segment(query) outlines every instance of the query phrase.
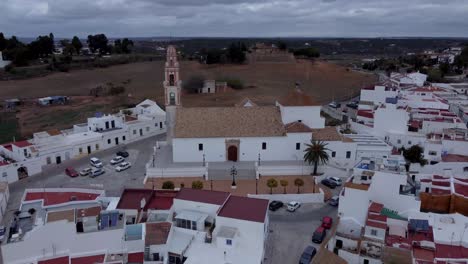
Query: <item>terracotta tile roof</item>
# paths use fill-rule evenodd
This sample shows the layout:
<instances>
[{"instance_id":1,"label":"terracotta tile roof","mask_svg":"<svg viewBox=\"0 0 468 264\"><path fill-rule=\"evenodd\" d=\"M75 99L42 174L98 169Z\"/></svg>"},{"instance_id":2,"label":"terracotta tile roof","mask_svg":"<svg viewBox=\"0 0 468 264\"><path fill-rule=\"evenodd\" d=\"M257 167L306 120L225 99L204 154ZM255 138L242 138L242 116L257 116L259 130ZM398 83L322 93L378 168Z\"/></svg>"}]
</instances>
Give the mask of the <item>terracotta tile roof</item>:
<instances>
[{"instance_id":1,"label":"terracotta tile roof","mask_svg":"<svg viewBox=\"0 0 468 264\"><path fill-rule=\"evenodd\" d=\"M453 154L450 154L442 156L442 161L445 162L468 162L468 156Z\"/></svg>"},{"instance_id":2,"label":"terracotta tile roof","mask_svg":"<svg viewBox=\"0 0 468 264\"><path fill-rule=\"evenodd\" d=\"M313 140L326 141L341 141L342 139L342 137L337 130L336 127L326 127L322 129L312 129L312 138Z\"/></svg>"},{"instance_id":3,"label":"terracotta tile roof","mask_svg":"<svg viewBox=\"0 0 468 264\"><path fill-rule=\"evenodd\" d=\"M360 184L356 184L351 182L346 182L344 185L344 187L355 189L368 191L367 190L369 189L369 185Z\"/></svg>"},{"instance_id":4,"label":"terracotta tile roof","mask_svg":"<svg viewBox=\"0 0 468 264\"><path fill-rule=\"evenodd\" d=\"M175 138L200 138L223 137L257 137L280 136L284 136L286 132L283 125L279 108L274 106L266 106L262 107L207 107L179 108L176 115Z\"/></svg>"},{"instance_id":5,"label":"terracotta tile roof","mask_svg":"<svg viewBox=\"0 0 468 264\"><path fill-rule=\"evenodd\" d=\"M184 200L192 201L196 202L213 204L220 205L224 204L230 195L231 194L227 192L215 191L205 190L201 190L186 188L182 188L179 192L175 198L177 199Z\"/></svg>"},{"instance_id":6,"label":"terracotta tile roof","mask_svg":"<svg viewBox=\"0 0 468 264\"><path fill-rule=\"evenodd\" d=\"M12 142L11 144L16 146L20 148L22 148L27 147L32 145L31 143L26 140L22 141Z\"/></svg>"},{"instance_id":7,"label":"terracotta tile roof","mask_svg":"<svg viewBox=\"0 0 468 264\"><path fill-rule=\"evenodd\" d=\"M41 260L36 263L41 264L69 264L69 256L65 256L61 257L53 258L45 260Z\"/></svg>"},{"instance_id":8,"label":"terracotta tile roof","mask_svg":"<svg viewBox=\"0 0 468 264\"><path fill-rule=\"evenodd\" d=\"M71 210L67 210L50 212L47 213L47 221L48 223L56 221L66 220L70 222L75 222L75 213L74 209L69 209Z\"/></svg>"},{"instance_id":9,"label":"terracotta tile roof","mask_svg":"<svg viewBox=\"0 0 468 264\"><path fill-rule=\"evenodd\" d=\"M25 196L24 201L44 200L44 206L56 205L58 204L67 203L73 201L93 201L100 195L96 193L72 192L27 192Z\"/></svg>"},{"instance_id":10,"label":"terracotta tile roof","mask_svg":"<svg viewBox=\"0 0 468 264\"><path fill-rule=\"evenodd\" d=\"M59 135L61 134L60 130L56 129L54 129L46 131L48 135L49 134L51 136Z\"/></svg>"},{"instance_id":11,"label":"terracotta tile roof","mask_svg":"<svg viewBox=\"0 0 468 264\"><path fill-rule=\"evenodd\" d=\"M372 202L370 206L369 207L369 212L380 213L382 210L384 206L383 205L383 204Z\"/></svg>"},{"instance_id":12,"label":"terracotta tile roof","mask_svg":"<svg viewBox=\"0 0 468 264\"><path fill-rule=\"evenodd\" d=\"M147 246L152 245L159 245L166 244L171 227L172 224L167 222L162 222L158 223L146 223L145 245Z\"/></svg>"},{"instance_id":13,"label":"terracotta tile roof","mask_svg":"<svg viewBox=\"0 0 468 264\"><path fill-rule=\"evenodd\" d=\"M377 221L382 222L386 222L387 220L387 216L378 214L369 214L368 217L369 220Z\"/></svg>"},{"instance_id":14,"label":"terracotta tile roof","mask_svg":"<svg viewBox=\"0 0 468 264\"><path fill-rule=\"evenodd\" d=\"M293 122L285 125L286 132L289 133L304 133L311 132L312 130L312 129L308 127L308 126L301 122Z\"/></svg>"},{"instance_id":15,"label":"terracotta tile roof","mask_svg":"<svg viewBox=\"0 0 468 264\"><path fill-rule=\"evenodd\" d=\"M144 253L142 252L136 252L134 253L128 253L128 258L127 262L130 263L143 263L144 261Z\"/></svg>"},{"instance_id":16,"label":"terracotta tile roof","mask_svg":"<svg viewBox=\"0 0 468 264\"><path fill-rule=\"evenodd\" d=\"M366 220L366 226L369 226L382 229L386 229L387 225L386 224L374 221L372 221L368 220L367 222Z\"/></svg>"},{"instance_id":17,"label":"terracotta tile roof","mask_svg":"<svg viewBox=\"0 0 468 264\"><path fill-rule=\"evenodd\" d=\"M460 259L468 259L468 248L466 248L462 246L456 246L441 244L436 244L436 248L435 255L436 258Z\"/></svg>"},{"instance_id":18,"label":"terracotta tile roof","mask_svg":"<svg viewBox=\"0 0 468 264\"><path fill-rule=\"evenodd\" d=\"M257 222L264 223L266 216L268 208L269 200L263 199L252 198L236 196L230 196L226 203L224 204L219 213L218 216L236 219Z\"/></svg>"},{"instance_id":19,"label":"terracotta tile roof","mask_svg":"<svg viewBox=\"0 0 468 264\"><path fill-rule=\"evenodd\" d=\"M123 117L125 118L125 122L129 122L134 121L139 119L137 118L132 116L126 115Z\"/></svg>"},{"instance_id":20,"label":"terracotta tile roof","mask_svg":"<svg viewBox=\"0 0 468 264\"><path fill-rule=\"evenodd\" d=\"M173 201L177 194L177 191L167 190L138 189L125 189L122 194L117 207L119 209L133 209L137 210L141 209L141 201L144 197L146 203L144 209L145 211L149 209L163 210L167 210L171 208Z\"/></svg>"},{"instance_id":21,"label":"terracotta tile roof","mask_svg":"<svg viewBox=\"0 0 468 264\"><path fill-rule=\"evenodd\" d=\"M101 255L97 255L81 257L72 258L70 264L88 264L103 263L105 259L105 255L103 254Z\"/></svg>"},{"instance_id":22,"label":"terracotta tile roof","mask_svg":"<svg viewBox=\"0 0 468 264\"><path fill-rule=\"evenodd\" d=\"M320 106L312 97L308 95L301 89L296 88L290 90L287 95L279 99L278 101L281 105L286 106Z\"/></svg>"}]
</instances>

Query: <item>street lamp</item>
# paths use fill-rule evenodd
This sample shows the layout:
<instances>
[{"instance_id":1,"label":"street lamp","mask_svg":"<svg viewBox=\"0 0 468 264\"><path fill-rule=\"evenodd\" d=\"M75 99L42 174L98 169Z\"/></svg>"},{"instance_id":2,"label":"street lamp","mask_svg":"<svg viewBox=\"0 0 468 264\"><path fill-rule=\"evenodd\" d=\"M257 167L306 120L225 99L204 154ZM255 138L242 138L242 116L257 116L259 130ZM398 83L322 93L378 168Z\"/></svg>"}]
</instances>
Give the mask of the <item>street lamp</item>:
<instances>
[{"instance_id":1,"label":"street lamp","mask_svg":"<svg viewBox=\"0 0 468 264\"><path fill-rule=\"evenodd\" d=\"M233 166L231 169L232 182L231 187L234 188L236 187L235 176L237 175L237 171L234 165Z\"/></svg>"}]
</instances>

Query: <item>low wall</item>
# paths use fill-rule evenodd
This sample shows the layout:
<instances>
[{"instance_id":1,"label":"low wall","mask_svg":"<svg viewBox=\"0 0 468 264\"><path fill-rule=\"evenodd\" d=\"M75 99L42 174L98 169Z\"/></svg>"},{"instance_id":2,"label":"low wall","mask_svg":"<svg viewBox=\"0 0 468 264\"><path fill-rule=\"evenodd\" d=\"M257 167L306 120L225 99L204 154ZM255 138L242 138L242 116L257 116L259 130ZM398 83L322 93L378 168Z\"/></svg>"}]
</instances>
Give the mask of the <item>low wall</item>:
<instances>
[{"instance_id":1,"label":"low wall","mask_svg":"<svg viewBox=\"0 0 468 264\"><path fill-rule=\"evenodd\" d=\"M282 201L285 204L291 201L297 201L301 203L323 203L324 201L324 194L320 189L320 193L315 193L293 194L273 194L269 195L269 194L256 195L248 194L247 196L251 198L256 198L267 199L271 201L274 200Z\"/></svg>"},{"instance_id":2,"label":"low wall","mask_svg":"<svg viewBox=\"0 0 468 264\"><path fill-rule=\"evenodd\" d=\"M166 178L183 177L181 178L188 177L202 177L207 178L208 176L208 171L206 167L191 167L169 168L154 168L147 166L146 175L144 181L144 183L146 183L148 178Z\"/></svg>"},{"instance_id":3,"label":"low wall","mask_svg":"<svg viewBox=\"0 0 468 264\"><path fill-rule=\"evenodd\" d=\"M311 166L292 165L288 165L280 166L282 165L274 166L276 165L272 165L270 166L258 166L257 173L261 175L262 176L285 176L306 175L310 175L313 171L313 167ZM320 167L318 169L320 172Z\"/></svg>"}]
</instances>

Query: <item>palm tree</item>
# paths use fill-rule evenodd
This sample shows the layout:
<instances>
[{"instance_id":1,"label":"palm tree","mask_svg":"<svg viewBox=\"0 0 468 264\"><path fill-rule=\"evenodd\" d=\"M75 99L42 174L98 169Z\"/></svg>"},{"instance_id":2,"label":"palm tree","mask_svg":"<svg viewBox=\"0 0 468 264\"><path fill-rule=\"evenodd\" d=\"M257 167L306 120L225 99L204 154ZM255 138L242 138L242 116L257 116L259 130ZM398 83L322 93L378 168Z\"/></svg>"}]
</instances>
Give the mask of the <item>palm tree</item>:
<instances>
[{"instance_id":1,"label":"palm tree","mask_svg":"<svg viewBox=\"0 0 468 264\"><path fill-rule=\"evenodd\" d=\"M286 194L286 188L288 185L288 181L286 180L280 180L280 184L284 189L284 194Z\"/></svg>"},{"instance_id":2,"label":"palm tree","mask_svg":"<svg viewBox=\"0 0 468 264\"><path fill-rule=\"evenodd\" d=\"M271 178L272 179L268 179L267 184L267 185L270 189L270 194L272 194L272 189L277 187L278 186L278 182L275 179Z\"/></svg>"},{"instance_id":3,"label":"palm tree","mask_svg":"<svg viewBox=\"0 0 468 264\"><path fill-rule=\"evenodd\" d=\"M329 150L326 146L329 144L322 142L324 141L319 141L311 140L311 144L306 144L307 148L305 149L304 160L304 161L309 163L310 164L314 163L314 168L313 175L317 175L317 169L319 164L327 164L327 163L329 159L328 153L325 151Z\"/></svg>"},{"instance_id":4,"label":"palm tree","mask_svg":"<svg viewBox=\"0 0 468 264\"><path fill-rule=\"evenodd\" d=\"M300 186L301 188L304 184L304 181L300 178L296 178L294 182L294 185L297 186L298 190L297 192L299 195L300 191Z\"/></svg>"}]
</instances>

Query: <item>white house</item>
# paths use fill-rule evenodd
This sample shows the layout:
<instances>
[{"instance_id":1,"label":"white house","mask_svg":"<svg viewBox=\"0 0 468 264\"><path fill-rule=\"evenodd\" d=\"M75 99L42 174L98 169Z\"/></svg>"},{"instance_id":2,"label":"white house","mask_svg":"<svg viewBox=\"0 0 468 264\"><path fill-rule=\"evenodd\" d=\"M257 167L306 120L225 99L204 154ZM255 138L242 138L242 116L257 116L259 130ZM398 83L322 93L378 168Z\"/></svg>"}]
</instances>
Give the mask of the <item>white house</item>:
<instances>
[{"instance_id":1,"label":"white house","mask_svg":"<svg viewBox=\"0 0 468 264\"><path fill-rule=\"evenodd\" d=\"M406 88L416 86L423 86L427 79L427 75L417 72L405 74L397 73L393 72L392 74L391 72L390 80L393 85L394 86L401 89L402 88Z\"/></svg>"},{"instance_id":2,"label":"white house","mask_svg":"<svg viewBox=\"0 0 468 264\"><path fill-rule=\"evenodd\" d=\"M398 96L398 92L396 88L387 87L383 85L376 85L373 87L365 88L361 90L360 97L360 101L371 102L372 102L376 105L379 105L383 103L386 103L387 98L395 98Z\"/></svg>"},{"instance_id":3,"label":"white house","mask_svg":"<svg viewBox=\"0 0 468 264\"><path fill-rule=\"evenodd\" d=\"M0 69L5 67L6 66L10 64L10 61L7 61L3 59L2 51L0 51Z\"/></svg>"}]
</instances>

